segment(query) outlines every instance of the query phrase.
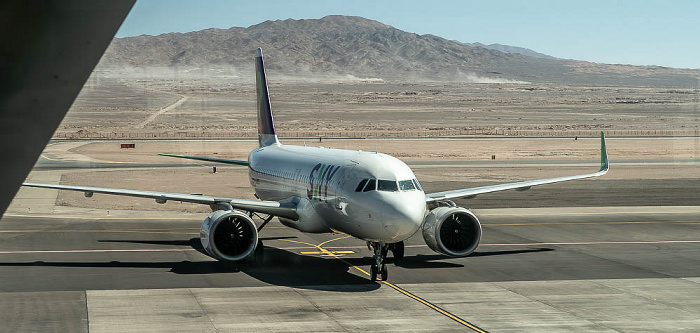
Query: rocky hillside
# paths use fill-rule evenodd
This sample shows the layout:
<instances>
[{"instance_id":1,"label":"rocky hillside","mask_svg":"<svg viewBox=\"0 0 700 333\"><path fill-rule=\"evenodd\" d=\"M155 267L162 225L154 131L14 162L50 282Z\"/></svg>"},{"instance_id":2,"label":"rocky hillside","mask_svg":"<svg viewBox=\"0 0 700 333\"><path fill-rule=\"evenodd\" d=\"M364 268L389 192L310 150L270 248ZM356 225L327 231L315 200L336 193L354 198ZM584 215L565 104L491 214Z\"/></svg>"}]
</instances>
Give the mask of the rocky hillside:
<instances>
[{"instance_id":1,"label":"rocky hillside","mask_svg":"<svg viewBox=\"0 0 700 333\"><path fill-rule=\"evenodd\" d=\"M267 21L247 28L209 29L187 33L171 33L154 36L116 38L106 52L97 69L116 72L132 70L142 71L146 68L159 68L174 69L182 72L212 70L225 71L246 77L252 72L254 48L263 47L270 78L283 77L303 78L308 77L375 78L384 80L494 82L549 82L573 84L670 86L696 87L700 71L655 67L600 64L562 60L539 54L531 50L495 45L466 44L431 35L421 35L403 31L381 23L359 17L339 16L328 16L321 19Z\"/></svg>"},{"instance_id":2,"label":"rocky hillside","mask_svg":"<svg viewBox=\"0 0 700 333\"><path fill-rule=\"evenodd\" d=\"M558 59L558 58L548 55L540 53L530 49L514 46L504 45L495 43L493 44L488 44L488 45L476 42L468 45L478 47L482 47L506 53L513 53L520 54L536 58L554 59Z\"/></svg>"}]
</instances>

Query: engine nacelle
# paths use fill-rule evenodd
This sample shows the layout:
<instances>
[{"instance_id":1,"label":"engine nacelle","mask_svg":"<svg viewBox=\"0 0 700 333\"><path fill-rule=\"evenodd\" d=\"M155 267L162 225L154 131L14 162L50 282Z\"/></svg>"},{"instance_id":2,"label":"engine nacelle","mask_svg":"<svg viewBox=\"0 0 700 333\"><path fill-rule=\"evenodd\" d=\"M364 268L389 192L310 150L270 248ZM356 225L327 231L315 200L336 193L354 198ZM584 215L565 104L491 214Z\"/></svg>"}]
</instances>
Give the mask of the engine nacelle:
<instances>
[{"instance_id":1,"label":"engine nacelle","mask_svg":"<svg viewBox=\"0 0 700 333\"><path fill-rule=\"evenodd\" d=\"M433 250L439 253L454 257L463 257L472 253L477 247L480 241L482 232L480 223L476 216L470 211L461 207L437 207L428 214L425 219L422 228L423 237L427 245Z\"/></svg>"},{"instance_id":2,"label":"engine nacelle","mask_svg":"<svg viewBox=\"0 0 700 333\"><path fill-rule=\"evenodd\" d=\"M256 225L250 217L244 213L238 211L224 210L217 210L209 215L204 221L200 231L200 239L202 245L209 255L218 260L231 261L238 261L244 259L255 251L258 241L258 234Z\"/></svg>"}]
</instances>

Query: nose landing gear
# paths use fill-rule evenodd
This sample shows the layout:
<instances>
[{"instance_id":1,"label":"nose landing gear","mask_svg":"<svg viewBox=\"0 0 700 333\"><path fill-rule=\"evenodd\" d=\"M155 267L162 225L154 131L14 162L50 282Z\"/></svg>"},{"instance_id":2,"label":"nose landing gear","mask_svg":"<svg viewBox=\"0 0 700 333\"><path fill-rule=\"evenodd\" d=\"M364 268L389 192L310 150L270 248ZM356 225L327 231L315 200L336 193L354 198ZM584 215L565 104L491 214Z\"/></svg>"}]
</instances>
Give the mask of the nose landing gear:
<instances>
[{"instance_id":1,"label":"nose landing gear","mask_svg":"<svg viewBox=\"0 0 700 333\"><path fill-rule=\"evenodd\" d=\"M404 256L404 243L401 242L390 244L375 242L367 242L368 248L374 252L374 261L370 267L370 281L376 281L378 276L382 279L380 280L385 282L388 278L387 268L384 262L387 256L389 250L391 250L395 260L401 260Z\"/></svg>"},{"instance_id":2,"label":"nose landing gear","mask_svg":"<svg viewBox=\"0 0 700 333\"><path fill-rule=\"evenodd\" d=\"M403 240L400 242L394 243L389 245L389 250L391 250L394 258L395 260L399 260L403 259L404 255L404 249L405 249Z\"/></svg>"},{"instance_id":3,"label":"nose landing gear","mask_svg":"<svg viewBox=\"0 0 700 333\"><path fill-rule=\"evenodd\" d=\"M386 266L384 262L388 253L389 248L389 244L374 242L368 242L368 246L374 251L374 263L371 264L370 269L370 281L376 281L379 274L382 281L386 281L388 277L388 274Z\"/></svg>"}]
</instances>

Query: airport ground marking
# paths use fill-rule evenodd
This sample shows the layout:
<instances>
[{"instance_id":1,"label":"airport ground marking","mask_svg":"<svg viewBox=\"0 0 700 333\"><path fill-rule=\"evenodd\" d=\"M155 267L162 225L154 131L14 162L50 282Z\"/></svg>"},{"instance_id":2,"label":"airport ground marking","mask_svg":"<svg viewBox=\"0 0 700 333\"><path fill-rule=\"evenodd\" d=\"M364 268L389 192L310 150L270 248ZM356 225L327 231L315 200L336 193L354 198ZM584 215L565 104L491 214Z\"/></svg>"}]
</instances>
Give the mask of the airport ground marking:
<instances>
[{"instance_id":1,"label":"airport ground marking","mask_svg":"<svg viewBox=\"0 0 700 333\"><path fill-rule=\"evenodd\" d=\"M481 244L487 246L531 246L554 245L624 245L634 245L657 244L693 244L700 243L700 240L663 240L659 241L603 241L581 242L552 242L530 243L503 243Z\"/></svg>"},{"instance_id":2,"label":"airport ground marking","mask_svg":"<svg viewBox=\"0 0 700 333\"><path fill-rule=\"evenodd\" d=\"M481 246L519 246L568 245L572 246L585 245L636 245L659 244L700 244L700 240L668 240L664 241L637 241L583 242L571 242L529 243L503 243L481 244ZM28 250L6 251L0 251L0 254L29 254L52 253L97 253L120 252L167 252L198 251L189 247L188 249L99 249L77 250ZM337 253L346 251L332 251L332 249L360 249L364 246L340 246L336 247L327 247L309 254L317 254L322 253L322 256L332 257L342 261L360 272L369 276L369 273L357 266L351 264L344 260ZM280 240L307 245L309 245L304 247L279 247L280 250L300 250L317 248L315 244L289 240ZM422 248L427 247L427 245L406 245L407 248Z\"/></svg>"},{"instance_id":3,"label":"airport ground marking","mask_svg":"<svg viewBox=\"0 0 700 333\"><path fill-rule=\"evenodd\" d=\"M70 219L93 220L176 220L191 221L195 221L195 218L181 217L139 217L138 219L133 217L124 217L96 216L89 216L69 215L47 214L6 214L3 216L12 217L42 218L61 219Z\"/></svg>"},{"instance_id":4,"label":"airport ground marking","mask_svg":"<svg viewBox=\"0 0 700 333\"><path fill-rule=\"evenodd\" d=\"M482 224L485 226L518 226L541 225L605 225L628 224L700 224L700 221L613 221L609 222L548 222L526 223L488 223Z\"/></svg>"},{"instance_id":5,"label":"airport ground marking","mask_svg":"<svg viewBox=\"0 0 700 333\"><path fill-rule=\"evenodd\" d=\"M162 234L197 235L199 228L164 228L158 229L154 228L142 229L134 229L89 230L32 229L26 230L0 230L0 234L3 233L139 233ZM610 222L553 222L531 223L485 223L484 226L493 226L497 227L508 226L527 226L550 225L613 225L636 224L700 224L700 221L614 221ZM103 218L92 218L84 217L84 219L97 220L131 220L134 218L111 218L107 217ZM139 218L145 220L193 220L186 218ZM288 248L284 249L296 249L319 248L314 244L296 241L289 241L307 245L310 247ZM351 237L346 235L339 238L328 240L318 245L321 246L333 241ZM12 215L8 214L8 216L15 217L40 217L42 216L24 215ZM289 229L286 227L279 227L271 226L266 229ZM310 252L301 254L328 254L322 250L318 250L322 252L314 253ZM696 242L695 241L669 241L667 242ZM520 244L499 244L499 246L506 245L522 245ZM548 244L565 244L563 243L545 243ZM480 244L484 246L492 245L494 244ZM330 248L344 248L342 247L327 247ZM412 245L407 245L407 247L415 247ZM347 247L350 248L362 248L360 247ZM421 244L420 247L425 247Z\"/></svg>"},{"instance_id":6,"label":"airport ground marking","mask_svg":"<svg viewBox=\"0 0 700 333\"><path fill-rule=\"evenodd\" d=\"M663 211L657 210L655 211L629 211L607 212L558 212L555 214L560 215L572 216L579 215L631 215L654 214L695 214L700 213L700 210L672 211ZM550 216L549 214L543 213L479 213L478 216Z\"/></svg>"},{"instance_id":7,"label":"airport ground marking","mask_svg":"<svg viewBox=\"0 0 700 333\"><path fill-rule=\"evenodd\" d=\"M137 163L139 162L116 161L96 160L89 156L80 154L79 155L85 156L90 159L89 162L99 163L120 164L124 164ZM50 161L63 162L81 162L83 161L68 159L68 160L56 158L51 158L45 155L47 152L45 151L40 154L40 157ZM45 149L51 146L56 145L63 142L55 142L47 145ZM90 141L91 144L97 141ZM65 150L69 152L71 150Z\"/></svg>"},{"instance_id":8,"label":"airport ground marking","mask_svg":"<svg viewBox=\"0 0 700 333\"><path fill-rule=\"evenodd\" d=\"M5 233L101 233L128 233L151 234L162 234L185 235L199 235L199 232L188 232L166 231L159 231L141 230L137 229L133 230L60 230L53 229L49 230L0 230L0 234Z\"/></svg>"},{"instance_id":9,"label":"airport ground marking","mask_svg":"<svg viewBox=\"0 0 700 333\"><path fill-rule=\"evenodd\" d=\"M554 245L563 245L561 246L570 245L634 245L657 244L696 244L700 243L700 240L661 240L659 241L609 241L587 242L552 242L530 243L482 243L478 246L531 246ZM331 246L324 249L361 249L365 246ZM312 247L280 247L281 250L298 250L309 249ZM416 245L405 245L406 248L425 248L428 246L423 244Z\"/></svg>"},{"instance_id":10,"label":"airport ground marking","mask_svg":"<svg viewBox=\"0 0 700 333\"><path fill-rule=\"evenodd\" d=\"M387 281L379 281L383 284L420 303L443 315L464 326L476 332L482 333L486 333L487 331L453 314L410 292ZM330 251L322 246L331 242L352 237L349 234L344 236L335 238L323 242L319 244L313 244L305 242L285 239L281 239L279 240L284 241L312 246L317 249L322 253L322 256L332 257L341 261L347 265L368 276L371 276L368 272L357 266L350 263L342 258L338 253L346 251ZM318 254L320 252L314 252L314 254Z\"/></svg>"},{"instance_id":11,"label":"airport ground marking","mask_svg":"<svg viewBox=\"0 0 700 333\"><path fill-rule=\"evenodd\" d=\"M36 254L59 253L63 254L70 253L103 253L126 252L172 252L193 251L197 251L194 249L98 249L93 250L30 250L8 251L0 251L0 254Z\"/></svg>"},{"instance_id":12,"label":"airport ground marking","mask_svg":"<svg viewBox=\"0 0 700 333\"><path fill-rule=\"evenodd\" d=\"M325 241L318 245L306 242L287 239L280 239L280 241L284 241L288 242L301 244L310 246L319 250L318 252L314 251L310 252L306 252L302 251L301 254L319 254L324 257L331 257L338 258L338 254L343 255L350 253L354 253L354 251L340 251L341 253L337 253L333 251L329 251L321 246L330 242L351 237L352 236L346 235L339 237L335 238Z\"/></svg>"},{"instance_id":13,"label":"airport ground marking","mask_svg":"<svg viewBox=\"0 0 700 333\"><path fill-rule=\"evenodd\" d=\"M410 298L415 300L419 302L449 318L467 327L473 331L481 333L486 333L487 331L457 316L422 298L410 292L387 281L381 281L382 283L403 294Z\"/></svg>"},{"instance_id":14,"label":"airport ground marking","mask_svg":"<svg viewBox=\"0 0 700 333\"><path fill-rule=\"evenodd\" d=\"M457 316L422 298L410 292L387 281L380 281L381 283L422 304L443 315L476 332L484 333L488 332L471 323ZM335 258L341 261L368 276L368 278L371 274L359 267L350 263L345 260L341 258L336 256Z\"/></svg>"}]
</instances>

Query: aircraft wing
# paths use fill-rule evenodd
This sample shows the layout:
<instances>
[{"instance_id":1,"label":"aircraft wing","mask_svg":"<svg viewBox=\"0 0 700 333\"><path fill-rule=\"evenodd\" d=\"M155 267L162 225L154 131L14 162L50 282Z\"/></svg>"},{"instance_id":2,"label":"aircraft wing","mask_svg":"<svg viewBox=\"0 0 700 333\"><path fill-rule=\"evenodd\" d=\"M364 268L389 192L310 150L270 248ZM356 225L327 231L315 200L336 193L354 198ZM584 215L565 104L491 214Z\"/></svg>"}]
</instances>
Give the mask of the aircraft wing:
<instances>
[{"instance_id":1,"label":"aircraft wing","mask_svg":"<svg viewBox=\"0 0 700 333\"><path fill-rule=\"evenodd\" d=\"M589 178L601 176L607 173L609 169L609 165L605 142L604 133L601 131L601 164L600 168L597 172L593 173L553 178L525 181L510 183L484 186L471 188L447 191L426 194L426 201L429 202L459 198L469 198L477 196L475 195L507 190L517 190L522 191L530 189L533 186L548 184L573 180Z\"/></svg>"},{"instance_id":2,"label":"aircraft wing","mask_svg":"<svg viewBox=\"0 0 700 333\"><path fill-rule=\"evenodd\" d=\"M136 190L94 187L32 183L22 183L23 186L64 190L80 191L85 193L85 197L91 197L94 193L138 197L155 199L159 203L164 203L169 200L211 205L225 205L229 204L232 208L294 219L299 219L296 210L296 204L292 202L262 201L214 197L195 194L185 194Z\"/></svg>"},{"instance_id":3,"label":"aircraft wing","mask_svg":"<svg viewBox=\"0 0 700 333\"><path fill-rule=\"evenodd\" d=\"M207 157L193 156L182 155L176 154L171 154L161 153L157 155L163 156L180 158L204 161L221 163L248 166L249 162L247 161L216 158Z\"/></svg>"}]
</instances>

